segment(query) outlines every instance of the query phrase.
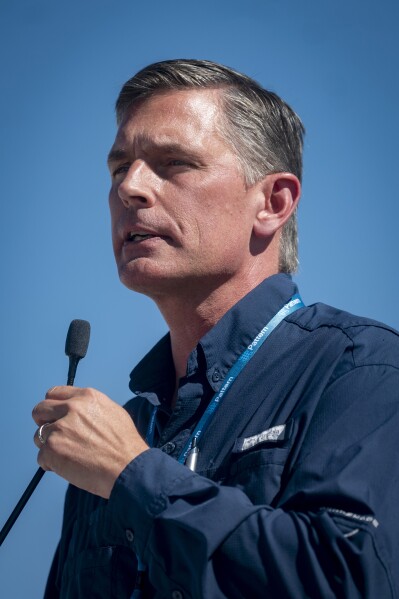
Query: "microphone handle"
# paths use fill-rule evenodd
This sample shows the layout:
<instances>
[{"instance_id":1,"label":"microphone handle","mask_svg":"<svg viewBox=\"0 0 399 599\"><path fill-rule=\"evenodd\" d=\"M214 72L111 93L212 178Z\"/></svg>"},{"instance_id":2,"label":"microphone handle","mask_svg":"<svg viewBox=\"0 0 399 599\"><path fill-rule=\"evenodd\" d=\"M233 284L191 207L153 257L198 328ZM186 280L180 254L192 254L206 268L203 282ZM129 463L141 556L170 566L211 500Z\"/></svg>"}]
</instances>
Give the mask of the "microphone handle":
<instances>
[{"instance_id":1,"label":"microphone handle","mask_svg":"<svg viewBox=\"0 0 399 599\"><path fill-rule=\"evenodd\" d=\"M32 479L26 488L20 499L0 532L0 546L1 546L18 517L28 501L30 497L40 481L46 471L39 467Z\"/></svg>"},{"instance_id":2,"label":"microphone handle","mask_svg":"<svg viewBox=\"0 0 399 599\"><path fill-rule=\"evenodd\" d=\"M78 363L81 358L80 357L75 355L71 355L70 357L69 355L69 366L67 380L67 386L73 386L77 368Z\"/></svg>"},{"instance_id":3,"label":"microphone handle","mask_svg":"<svg viewBox=\"0 0 399 599\"><path fill-rule=\"evenodd\" d=\"M28 501L34 491L42 478L45 472L41 467L39 467L15 507L5 524L0 532L0 547ZM73 355L69 357L68 381L67 385L73 386L76 369L79 360L80 359Z\"/></svg>"}]
</instances>

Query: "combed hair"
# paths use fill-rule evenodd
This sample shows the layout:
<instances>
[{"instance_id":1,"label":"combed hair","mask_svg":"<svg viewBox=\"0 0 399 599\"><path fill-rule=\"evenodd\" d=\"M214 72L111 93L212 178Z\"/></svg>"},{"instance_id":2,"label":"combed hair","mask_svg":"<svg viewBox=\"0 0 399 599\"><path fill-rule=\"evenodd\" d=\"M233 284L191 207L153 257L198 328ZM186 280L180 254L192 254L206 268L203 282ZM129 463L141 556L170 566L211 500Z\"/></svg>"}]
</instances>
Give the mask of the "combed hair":
<instances>
[{"instance_id":1,"label":"combed hair","mask_svg":"<svg viewBox=\"0 0 399 599\"><path fill-rule=\"evenodd\" d=\"M223 121L220 133L227 142L234 150L240 163L247 185L252 185L270 173L289 172L302 179L302 157L304 128L300 119L287 103L274 93L263 88L259 83L247 76L223 65L206 60L176 59L154 63L141 70L124 84L116 102L116 116L119 125L128 107L161 92L188 89L220 89L223 112ZM294 273L298 266L298 248L297 217L295 212L283 227L280 241L279 272Z\"/></svg>"}]
</instances>

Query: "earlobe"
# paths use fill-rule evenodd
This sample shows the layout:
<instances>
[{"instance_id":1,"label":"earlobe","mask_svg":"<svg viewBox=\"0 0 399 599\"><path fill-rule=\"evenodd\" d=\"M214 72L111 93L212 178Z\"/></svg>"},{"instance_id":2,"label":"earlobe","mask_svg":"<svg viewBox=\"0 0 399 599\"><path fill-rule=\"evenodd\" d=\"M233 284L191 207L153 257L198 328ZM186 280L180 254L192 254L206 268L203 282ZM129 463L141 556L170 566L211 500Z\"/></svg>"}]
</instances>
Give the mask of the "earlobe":
<instances>
[{"instance_id":1,"label":"earlobe","mask_svg":"<svg viewBox=\"0 0 399 599\"><path fill-rule=\"evenodd\" d=\"M254 224L254 234L259 237L269 237L274 235L288 220L298 205L301 189L301 185L299 179L291 173L276 173L267 176L260 182L258 191L262 202L261 208L258 212Z\"/></svg>"}]
</instances>

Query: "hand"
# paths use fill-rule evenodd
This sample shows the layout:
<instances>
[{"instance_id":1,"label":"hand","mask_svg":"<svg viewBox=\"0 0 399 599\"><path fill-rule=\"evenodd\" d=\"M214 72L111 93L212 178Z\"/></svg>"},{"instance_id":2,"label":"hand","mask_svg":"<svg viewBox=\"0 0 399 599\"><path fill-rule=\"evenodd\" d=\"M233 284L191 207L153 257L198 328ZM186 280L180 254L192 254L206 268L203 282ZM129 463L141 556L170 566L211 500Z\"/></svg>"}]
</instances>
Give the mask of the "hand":
<instances>
[{"instance_id":1,"label":"hand","mask_svg":"<svg viewBox=\"0 0 399 599\"><path fill-rule=\"evenodd\" d=\"M38 427L46 423L51 423L43 429L44 445L39 439L37 430L34 437L34 442L39 449L38 462L43 469L53 471L77 487L108 499L116 479L129 462L148 448L138 433L130 416L122 407L95 389L65 386L51 388L47 393L45 400L36 405L31 414Z\"/></svg>"}]
</instances>

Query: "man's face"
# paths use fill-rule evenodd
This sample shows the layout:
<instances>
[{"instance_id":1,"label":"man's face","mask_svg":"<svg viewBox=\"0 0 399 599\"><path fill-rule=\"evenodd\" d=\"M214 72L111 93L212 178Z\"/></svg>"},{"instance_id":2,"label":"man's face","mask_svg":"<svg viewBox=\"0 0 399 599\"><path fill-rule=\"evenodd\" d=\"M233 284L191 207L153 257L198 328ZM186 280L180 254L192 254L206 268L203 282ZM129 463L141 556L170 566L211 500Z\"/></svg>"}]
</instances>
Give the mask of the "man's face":
<instances>
[{"instance_id":1,"label":"man's face","mask_svg":"<svg viewBox=\"0 0 399 599\"><path fill-rule=\"evenodd\" d=\"M255 210L236 157L218 132L220 113L217 90L186 90L156 95L127 111L119 129L108 159L112 182L109 199L112 224L113 247L121 281L129 288L149 295L154 298L165 293L177 292L186 293L206 292L212 286L217 286L234 277L240 277L250 266L251 255L249 246Z\"/></svg>"}]
</instances>

